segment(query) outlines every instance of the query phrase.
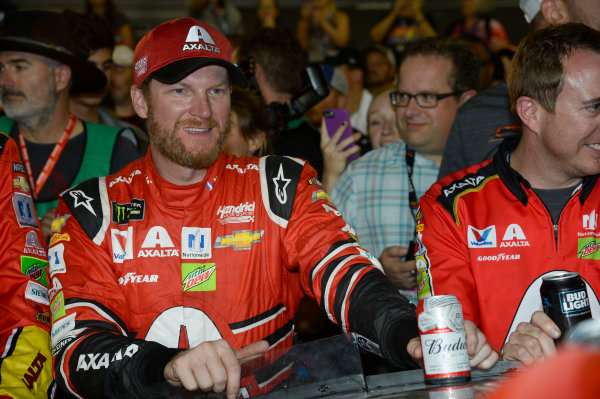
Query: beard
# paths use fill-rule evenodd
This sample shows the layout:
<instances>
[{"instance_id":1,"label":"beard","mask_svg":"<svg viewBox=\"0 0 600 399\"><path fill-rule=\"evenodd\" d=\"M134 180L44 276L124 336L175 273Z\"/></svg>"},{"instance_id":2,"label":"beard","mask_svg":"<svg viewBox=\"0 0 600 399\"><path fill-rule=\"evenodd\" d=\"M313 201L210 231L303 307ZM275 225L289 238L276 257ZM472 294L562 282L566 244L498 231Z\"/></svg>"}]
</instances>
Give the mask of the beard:
<instances>
[{"instance_id":1,"label":"beard","mask_svg":"<svg viewBox=\"0 0 600 399\"><path fill-rule=\"evenodd\" d=\"M151 106L148 111L148 117L147 122L150 144L164 156L176 164L193 169L206 169L212 165L216 160L220 151L222 150L226 134L230 127L230 120L228 120L226 125L222 130L214 119L210 118L204 123L201 124L194 120L185 120L177 122L171 131L159 123L154 117ZM177 131L185 127L205 127L218 128L218 135L215 143L211 148L206 148L206 144L201 144L199 149L194 150L187 148L182 139L177 136Z\"/></svg>"}]
</instances>

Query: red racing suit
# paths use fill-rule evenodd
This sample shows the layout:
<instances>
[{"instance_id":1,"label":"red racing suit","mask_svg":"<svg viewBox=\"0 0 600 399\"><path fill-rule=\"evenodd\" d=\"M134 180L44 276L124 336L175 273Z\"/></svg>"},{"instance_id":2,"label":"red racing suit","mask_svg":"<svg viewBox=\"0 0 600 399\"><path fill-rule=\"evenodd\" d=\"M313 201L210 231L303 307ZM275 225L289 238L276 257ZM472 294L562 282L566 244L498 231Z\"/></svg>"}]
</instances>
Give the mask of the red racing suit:
<instances>
[{"instance_id":1,"label":"red racing suit","mask_svg":"<svg viewBox=\"0 0 600 399\"><path fill-rule=\"evenodd\" d=\"M0 132L0 206L3 211L0 220L0 240L2 247L0 254L0 397L21 399L54 397L54 387L52 376L50 345L50 317L46 274L47 262L46 246L35 210L25 171L15 142Z\"/></svg>"},{"instance_id":2,"label":"red racing suit","mask_svg":"<svg viewBox=\"0 0 600 399\"><path fill-rule=\"evenodd\" d=\"M419 296L449 294L455 294L463 306L464 318L473 321L486 336L493 348L499 351L520 322L529 322L533 312L542 309L540 290L543 276L555 270L577 271L586 282L593 318L600 316L597 295L600 291L600 232L597 221L600 204L600 187L597 176L586 177L563 208L557 225L554 225L547 209L526 180L510 167L506 158L514 142L502 145L494 158L450 175L434 184L421 199L419 212L417 262Z\"/></svg>"},{"instance_id":3,"label":"red racing suit","mask_svg":"<svg viewBox=\"0 0 600 399\"><path fill-rule=\"evenodd\" d=\"M163 370L166 363L182 348L193 347L206 340L226 339L235 349L262 339L268 340L272 349L291 345L296 307L305 292L317 299L323 312L347 331L355 331L375 345L383 355L398 363L410 362L404 349L409 339L417 335L414 309L385 279L373 257L361 247L316 178L314 170L302 161L288 157L239 158L221 153L201 183L185 186L171 184L159 176L148 153L146 157L132 163L117 174L88 181L62 193L54 224L63 226L51 238L49 253L51 283L52 341L55 379L72 393L81 397L158 396L165 393Z\"/></svg>"}]
</instances>

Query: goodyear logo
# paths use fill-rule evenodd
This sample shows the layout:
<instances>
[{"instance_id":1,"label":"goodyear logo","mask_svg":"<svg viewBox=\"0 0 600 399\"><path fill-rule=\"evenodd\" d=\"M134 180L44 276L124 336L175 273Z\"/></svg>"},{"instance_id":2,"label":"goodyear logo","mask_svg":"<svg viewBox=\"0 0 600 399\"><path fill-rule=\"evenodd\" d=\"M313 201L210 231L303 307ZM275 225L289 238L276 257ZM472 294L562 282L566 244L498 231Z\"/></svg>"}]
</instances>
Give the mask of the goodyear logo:
<instances>
[{"instance_id":1,"label":"goodyear logo","mask_svg":"<svg viewBox=\"0 0 600 399\"><path fill-rule=\"evenodd\" d=\"M144 200L132 199L131 203L120 204L114 201L112 203L112 221L120 225L126 224L132 220L144 220L144 207L145 203Z\"/></svg>"},{"instance_id":2,"label":"goodyear logo","mask_svg":"<svg viewBox=\"0 0 600 399\"><path fill-rule=\"evenodd\" d=\"M249 250L255 242L260 242L264 233L264 230L256 231L252 232L251 230L242 230L240 231L234 231L232 235L220 237L217 237L214 248L219 248L232 247L236 250Z\"/></svg>"},{"instance_id":3,"label":"goodyear logo","mask_svg":"<svg viewBox=\"0 0 600 399\"><path fill-rule=\"evenodd\" d=\"M578 252L577 257L580 258L600 260L600 251L599 253L600 246L600 242L597 242L594 237L588 237L584 238L578 239Z\"/></svg>"},{"instance_id":4,"label":"goodyear logo","mask_svg":"<svg viewBox=\"0 0 600 399\"><path fill-rule=\"evenodd\" d=\"M191 264L182 264L182 289L184 292L193 291L199 292L200 291L216 291L216 267L214 263L193 263Z\"/></svg>"},{"instance_id":5,"label":"goodyear logo","mask_svg":"<svg viewBox=\"0 0 600 399\"><path fill-rule=\"evenodd\" d=\"M30 188L29 185L24 177L20 176L18 178L14 179L13 180L13 188L18 189L22 191L29 192Z\"/></svg>"}]
</instances>

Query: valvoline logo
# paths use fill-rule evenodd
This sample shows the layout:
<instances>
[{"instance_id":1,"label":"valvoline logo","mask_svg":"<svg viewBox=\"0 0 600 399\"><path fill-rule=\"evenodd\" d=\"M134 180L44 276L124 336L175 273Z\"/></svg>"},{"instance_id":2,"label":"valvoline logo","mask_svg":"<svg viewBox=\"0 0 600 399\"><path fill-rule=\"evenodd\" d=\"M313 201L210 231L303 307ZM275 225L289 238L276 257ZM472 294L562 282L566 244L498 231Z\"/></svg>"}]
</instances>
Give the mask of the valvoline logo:
<instances>
[{"instance_id":1,"label":"valvoline logo","mask_svg":"<svg viewBox=\"0 0 600 399\"><path fill-rule=\"evenodd\" d=\"M469 224L467 233L468 235L468 248L493 248L497 246L496 235L496 229L495 225L489 226L482 229L477 229L470 225Z\"/></svg>"}]
</instances>

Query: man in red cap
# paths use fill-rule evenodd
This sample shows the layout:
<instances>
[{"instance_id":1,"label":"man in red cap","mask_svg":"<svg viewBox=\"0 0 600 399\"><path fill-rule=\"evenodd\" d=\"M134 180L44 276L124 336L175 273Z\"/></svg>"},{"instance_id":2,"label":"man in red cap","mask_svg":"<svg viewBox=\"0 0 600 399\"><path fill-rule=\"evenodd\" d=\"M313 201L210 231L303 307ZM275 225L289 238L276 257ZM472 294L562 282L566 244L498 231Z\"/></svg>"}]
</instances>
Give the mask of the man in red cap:
<instances>
[{"instance_id":1,"label":"man in red cap","mask_svg":"<svg viewBox=\"0 0 600 399\"><path fill-rule=\"evenodd\" d=\"M136 112L148 122L150 142L149 154L113 175L88 181L62 194L57 213L64 218L49 248L50 299L53 324L51 332L55 378L60 385L79 397L161 397L177 388L227 391L228 397L235 398L240 384L240 362L269 350L291 346L295 312L304 293L317 299L323 312L345 331L360 336L359 342L400 366L416 366L411 358L420 355L414 307L386 280L376 259L362 248L321 186L312 167L300 159L277 156L258 158L236 158L221 151L229 120L231 84L246 85L242 73L230 62L231 46L225 37L213 28L194 19L182 18L158 25L142 39L135 50L135 86L130 90ZM490 348L473 333L468 337L473 354ZM258 391L281 380L263 380L246 389Z\"/></svg>"}]
</instances>

